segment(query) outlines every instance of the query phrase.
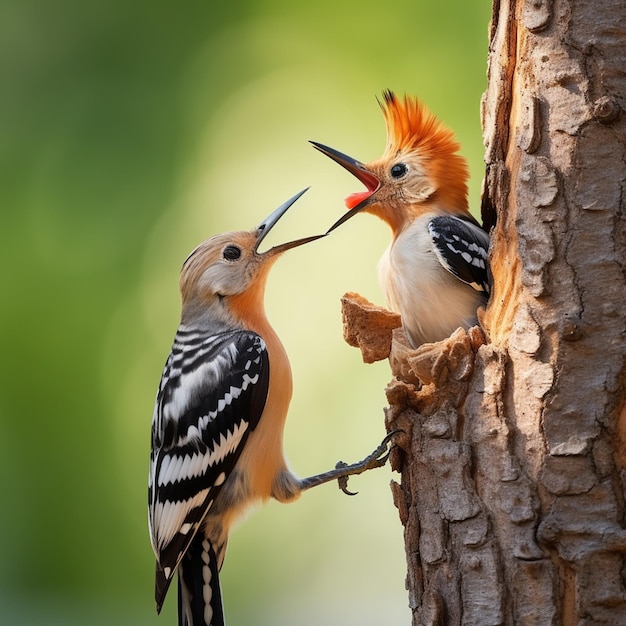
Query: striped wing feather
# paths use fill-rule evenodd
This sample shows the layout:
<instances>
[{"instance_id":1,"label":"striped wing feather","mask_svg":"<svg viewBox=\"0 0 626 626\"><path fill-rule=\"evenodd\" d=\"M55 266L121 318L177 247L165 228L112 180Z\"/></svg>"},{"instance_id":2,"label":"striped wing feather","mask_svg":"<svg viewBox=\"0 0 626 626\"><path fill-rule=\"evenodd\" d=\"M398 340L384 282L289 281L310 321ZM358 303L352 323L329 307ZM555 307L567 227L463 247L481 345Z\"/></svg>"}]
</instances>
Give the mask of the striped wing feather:
<instances>
[{"instance_id":1,"label":"striped wing feather","mask_svg":"<svg viewBox=\"0 0 626 626\"><path fill-rule=\"evenodd\" d=\"M429 221L428 227L433 243L433 248L441 265L459 279L479 291L489 294L488 252L490 240L488 234L470 217L451 216L438 216Z\"/></svg>"},{"instance_id":2,"label":"striped wing feather","mask_svg":"<svg viewBox=\"0 0 626 626\"><path fill-rule=\"evenodd\" d=\"M152 444L149 480L149 520L151 540L157 557L156 593L157 607L161 607L171 580L200 525L238 459L250 432L256 427L264 408L269 384L269 363L265 344L258 334L245 331L229 331L208 337L180 327L164 370L156 401L152 427Z\"/></svg>"}]
</instances>

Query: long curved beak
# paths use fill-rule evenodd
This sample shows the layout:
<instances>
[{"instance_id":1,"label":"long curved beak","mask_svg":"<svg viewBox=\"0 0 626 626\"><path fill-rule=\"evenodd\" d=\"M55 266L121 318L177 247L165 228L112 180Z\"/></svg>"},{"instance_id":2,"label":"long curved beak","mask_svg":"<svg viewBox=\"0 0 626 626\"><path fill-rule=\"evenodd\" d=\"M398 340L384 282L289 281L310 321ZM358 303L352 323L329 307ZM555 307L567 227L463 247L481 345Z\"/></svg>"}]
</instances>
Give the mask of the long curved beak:
<instances>
[{"instance_id":1,"label":"long curved beak","mask_svg":"<svg viewBox=\"0 0 626 626\"><path fill-rule=\"evenodd\" d=\"M317 142L309 141L315 148L336 162L356 177L361 182L366 186L368 191L352 194L346 198L346 204L349 210L328 229L327 234L359 212L373 202L373 197L375 193L380 187L380 182L379 178L369 171L363 163L349 156L334 149Z\"/></svg>"},{"instance_id":2,"label":"long curved beak","mask_svg":"<svg viewBox=\"0 0 626 626\"><path fill-rule=\"evenodd\" d=\"M257 239L254 251L257 252L261 243L270 231L287 211L309 188L309 186L296 194L272 212L257 228ZM261 254L279 254L285 251L316 240L326 236L327 233L303 238L275 246Z\"/></svg>"}]
</instances>

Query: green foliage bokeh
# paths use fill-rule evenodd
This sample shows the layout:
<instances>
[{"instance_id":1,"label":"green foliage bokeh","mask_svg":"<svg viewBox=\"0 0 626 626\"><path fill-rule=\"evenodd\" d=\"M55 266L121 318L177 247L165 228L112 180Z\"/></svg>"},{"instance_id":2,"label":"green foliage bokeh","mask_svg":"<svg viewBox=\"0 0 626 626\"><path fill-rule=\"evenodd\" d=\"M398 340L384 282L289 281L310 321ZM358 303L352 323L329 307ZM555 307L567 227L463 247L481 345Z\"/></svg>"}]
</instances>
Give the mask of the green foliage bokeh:
<instances>
[{"instance_id":1,"label":"green foliage bokeh","mask_svg":"<svg viewBox=\"0 0 626 626\"><path fill-rule=\"evenodd\" d=\"M323 231L343 212L342 196L360 188L356 181L306 144L313 138L366 161L379 155L384 145L384 127L375 98L385 88L419 95L455 132L471 165L471 204L476 209L482 173L479 102L486 80L488 2L406 0L297 3L275 0L212 2L32 0L0 1L0 211L2 373L0 377L0 472L4 506L0 518L0 623L10 624L175 624L174 593L158 619L153 611L153 560L146 530L146 492L150 421L155 390L178 320L177 273L183 258L202 239L221 230L250 229L285 199L308 184L313 187L272 234L278 241ZM349 500L329 485L288 506L273 504L249 517L233 534L222 579L228 617L231 624L408 624L402 532L388 489L390 470L386 468L353 481L360 495ZM366 367L342 339L338 297L353 289L382 304L374 267L389 238L385 225L366 217L349 222L330 237L294 252L278 263L268 284L267 311L293 359L295 391L284 444L295 471L302 476L331 468L337 460L355 461L373 449L384 434L382 407L389 373L385 362Z\"/></svg>"}]
</instances>

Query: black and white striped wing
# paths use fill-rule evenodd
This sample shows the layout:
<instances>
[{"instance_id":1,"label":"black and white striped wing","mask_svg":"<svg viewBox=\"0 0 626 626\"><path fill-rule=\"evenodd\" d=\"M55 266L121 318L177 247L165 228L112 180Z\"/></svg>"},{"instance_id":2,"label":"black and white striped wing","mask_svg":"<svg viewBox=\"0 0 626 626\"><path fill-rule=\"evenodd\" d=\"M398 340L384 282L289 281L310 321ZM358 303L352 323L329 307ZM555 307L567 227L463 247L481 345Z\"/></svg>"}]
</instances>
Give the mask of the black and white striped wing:
<instances>
[{"instance_id":1,"label":"black and white striped wing","mask_svg":"<svg viewBox=\"0 0 626 626\"><path fill-rule=\"evenodd\" d=\"M428 229L432 239L434 251L441 265L459 279L478 291L483 292L487 295L490 291L490 283L488 263L488 253L490 240L488 235L474 220L450 215L434 217L428 224Z\"/></svg>"},{"instance_id":2,"label":"black and white striped wing","mask_svg":"<svg viewBox=\"0 0 626 626\"><path fill-rule=\"evenodd\" d=\"M157 557L156 598L159 610L178 564L189 546L197 530L239 457L249 434L257 426L266 402L269 380L269 363L265 343L256 333L244 331L230 331L210 336L180 327L164 370L156 401L152 426L152 443L149 478L149 523L152 546Z\"/></svg>"}]
</instances>

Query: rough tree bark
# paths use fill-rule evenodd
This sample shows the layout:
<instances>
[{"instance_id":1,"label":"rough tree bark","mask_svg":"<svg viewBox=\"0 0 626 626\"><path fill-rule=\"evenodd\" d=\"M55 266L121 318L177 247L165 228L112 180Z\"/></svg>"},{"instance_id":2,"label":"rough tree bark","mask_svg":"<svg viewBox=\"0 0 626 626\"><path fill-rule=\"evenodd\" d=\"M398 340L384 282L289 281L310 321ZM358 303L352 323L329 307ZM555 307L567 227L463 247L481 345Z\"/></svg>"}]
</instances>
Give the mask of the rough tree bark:
<instances>
[{"instance_id":1,"label":"rough tree bark","mask_svg":"<svg viewBox=\"0 0 626 626\"><path fill-rule=\"evenodd\" d=\"M394 378L387 388L387 429L403 429L391 460L402 481L391 486L404 529L408 570L407 583L414 624L626 624L625 556L626 412L626 225L624 213L626 168L626 5L622 0L494 0L489 53L489 84L482 106L487 168L483 201L483 219L495 226L492 235L493 294L479 330L458 331L446 341L409 350L396 319L350 293L344 297L345 339L361 347L366 361L389 357Z\"/></svg>"}]
</instances>

